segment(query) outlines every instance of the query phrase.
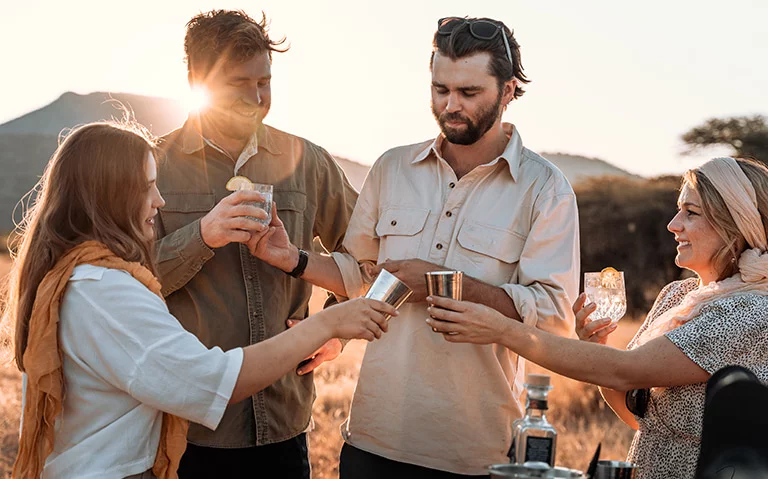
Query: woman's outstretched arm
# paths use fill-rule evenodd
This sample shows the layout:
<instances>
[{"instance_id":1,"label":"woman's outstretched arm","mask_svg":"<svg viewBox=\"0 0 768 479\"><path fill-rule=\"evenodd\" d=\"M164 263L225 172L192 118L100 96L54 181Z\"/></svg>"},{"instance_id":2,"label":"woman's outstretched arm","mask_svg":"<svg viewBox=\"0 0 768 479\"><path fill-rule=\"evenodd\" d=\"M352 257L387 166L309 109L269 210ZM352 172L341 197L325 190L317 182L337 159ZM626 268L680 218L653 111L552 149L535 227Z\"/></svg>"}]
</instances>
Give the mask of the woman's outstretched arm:
<instances>
[{"instance_id":1,"label":"woman's outstretched arm","mask_svg":"<svg viewBox=\"0 0 768 479\"><path fill-rule=\"evenodd\" d=\"M515 321L486 306L474 303L456 301L446 298L432 297L430 311L429 325L441 332L447 341L483 344L495 343L500 344L547 369L564 376L623 392L634 389L675 386L705 382L711 375L690 359L666 337L659 337L635 349L628 351L593 343L560 337Z\"/></svg>"}]
</instances>

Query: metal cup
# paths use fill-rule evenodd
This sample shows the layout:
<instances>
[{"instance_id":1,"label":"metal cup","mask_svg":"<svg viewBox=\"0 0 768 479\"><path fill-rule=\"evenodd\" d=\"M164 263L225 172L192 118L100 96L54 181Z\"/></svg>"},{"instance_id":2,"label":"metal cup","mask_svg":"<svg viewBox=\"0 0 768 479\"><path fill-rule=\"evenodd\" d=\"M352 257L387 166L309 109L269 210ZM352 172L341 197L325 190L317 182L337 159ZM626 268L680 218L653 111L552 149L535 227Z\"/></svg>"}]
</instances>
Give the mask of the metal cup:
<instances>
[{"instance_id":1,"label":"metal cup","mask_svg":"<svg viewBox=\"0 0 768 479\"><path fill-rule=\"evenodd\" d=\"M551 478L587 479L586 475L580 471L558 467L552 468L547 463L533 462L527 462L524 464L498 464L489 466L490 477L493 479L528 479Z\"/></svg>"},{"instance_id":2,"label":"metal cup","mask_svg":"<svg viewBox=\"0 0 768 479\"><path fill-rule=\"evenodd\" d=\"M463 272L459 271L434 271L425 273L427 291L428 295L446 297L459 301L463 300L462 299Z\"/></svg>"},{"instance_id":3,"label":"metal cup","mask_svg":"<svg viewBox=\"0 0 768 479\"><path fill-rule=\"evenodd\" d=\"M382 301L398 308L408 299L413 292L409 287L395 276L383 268L364 297ZM391 315L386 315L386 319L390 319Z\"/></svg>"},{"instance_id":4,"label":"metal cup","mask_svg":"<svg viewBox=\"0 0 768 479\"><path fill-rule=\"evenodd\" d=\"M633 479L638 477L639 466L630 462L621 461L599 460L597 466L595 473L595 479Z\"/></svg>"}]
</instances>

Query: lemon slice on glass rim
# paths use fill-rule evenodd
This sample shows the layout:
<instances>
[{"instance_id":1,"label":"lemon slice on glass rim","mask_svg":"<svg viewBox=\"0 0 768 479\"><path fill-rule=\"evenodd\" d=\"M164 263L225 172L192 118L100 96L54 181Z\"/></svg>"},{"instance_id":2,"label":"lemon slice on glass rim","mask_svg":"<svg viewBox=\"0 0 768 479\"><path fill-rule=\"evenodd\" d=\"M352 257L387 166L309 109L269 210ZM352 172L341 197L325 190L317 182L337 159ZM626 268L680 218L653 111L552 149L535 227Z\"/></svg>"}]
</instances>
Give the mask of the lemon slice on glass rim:
<instances>
[{"instance_id":1,"label":"lemon slice on glass rim","mask_svg":"<svg viewBox=\"0 0 768 479\"><path fill-rule=\"evenodd\" d=\"M601 270L600 275L600 281L602 287L615 287L614 285L618 279L618 271L614 268L609 266Z\"/></svg>"},{"instance_id":2,"label":"lemon slice on glass rim","mask_svg":"<svg viewBox=\"0 0 768 479\"><path fill-rule=\"evenodd\" d=\"M249 190L253 190L253 183L249 178L242 176L234 176L227 181L226 185L226 189L230 191Z\"/></svg>"}]
</instances>

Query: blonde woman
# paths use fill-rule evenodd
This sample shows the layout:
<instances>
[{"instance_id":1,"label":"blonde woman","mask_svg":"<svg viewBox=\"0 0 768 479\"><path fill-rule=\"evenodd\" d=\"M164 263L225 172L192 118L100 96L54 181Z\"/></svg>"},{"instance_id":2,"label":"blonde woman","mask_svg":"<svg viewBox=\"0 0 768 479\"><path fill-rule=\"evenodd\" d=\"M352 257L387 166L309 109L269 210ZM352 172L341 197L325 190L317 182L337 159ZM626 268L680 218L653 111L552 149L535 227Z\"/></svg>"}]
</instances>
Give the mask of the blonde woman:
<instances>
[{"instance_id":1,"label":"blonde woman","mask_svg":"<svg viewBox=\"0 0 768 479\"><path fill-rule=\"evenodd\" d=\"M575 379L599 385L604 398L619 417L637 431L627 459L640 465L642 479L694 478L698 456L706 382L716 370L729 365L739 365L750 369L764 382L768 381L768 244L765 236L768 219L768 168L754 161L729 158L716 158L685 174L678 204L679 211L667 227L678 243L676 265L696 272L696 277L671 283L662 290L642 326L625 351L603 345L612 328L609 320L588 318L596 308L581 295L574 305L579 341L562 338L526 326L482 305L433 297L429 324L451 342L498 343L555 372Z\"/></svg>"},{"instance_id":2,"label":"blonde woman","mask_svg":"<svg viewBox=\"0 0 768 479\"><path fill-rule=\"evenodd\" d=\"M136 127L100 122L77 128L65 139L47 166L36 200L27 217L13 271L6 313L16 324L15 350L17 366L26 374L19 453L13 470L13 478L174 478L186 444L187 419L215 430L227 405L250 397L292 370L312 352L333 337L376 339L387 329L384 315L397 312L385 303L363 299L328 308L279 335L261 343L228 351L204 346L171 316L161 296L151 259L155 216L164 203L156 187L157 151L151 139ZM264 227L248 217L266 218L266 212L243 202L262 200L258 193L238 192L226 199L235 205L227 226L262 235Z\"/></svg>"}]
</instances>

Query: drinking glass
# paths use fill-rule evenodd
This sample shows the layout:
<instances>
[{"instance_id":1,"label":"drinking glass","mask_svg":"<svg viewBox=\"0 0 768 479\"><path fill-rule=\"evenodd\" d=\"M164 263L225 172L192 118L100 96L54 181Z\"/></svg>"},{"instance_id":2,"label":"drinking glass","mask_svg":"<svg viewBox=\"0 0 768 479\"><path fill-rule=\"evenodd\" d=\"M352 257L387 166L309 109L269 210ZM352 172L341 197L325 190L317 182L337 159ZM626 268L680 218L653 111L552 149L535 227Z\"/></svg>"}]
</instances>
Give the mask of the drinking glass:
<instances>
[{"instance_id":1,"label":"drinking glass","mask_svg":"<svg viewBox=\"0 0 768 479\"><path fill-rule=\"evenodd\" d=\"M264 220L251 217L250 218L264 225L269 225L271 221L273 196L273 185L269 184L262 184L254 183L252 186L252 190L260 193L265 197L265 201L261 202L251 202L252 205L262 209L267 213L267 219Z\"/></svg>"},{"instance_id":2,"label":"drinking glass","mask_svg":"<svg viewBox=\"0 0 768 479\"><path fill-rule=\"evenodd\" d=\"M591 314L591 318L595 320L610 317L614 324L626 314L626 297L624 279L624 274L620 271L605 271L603 272L589 272L585 273L584 286L584 291L588 297L588 301L594 302L597 306L596 311Z\"/></svg>"}]
</instances>

